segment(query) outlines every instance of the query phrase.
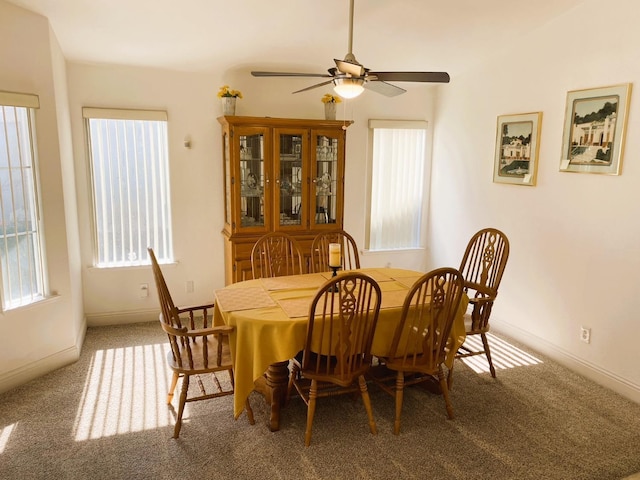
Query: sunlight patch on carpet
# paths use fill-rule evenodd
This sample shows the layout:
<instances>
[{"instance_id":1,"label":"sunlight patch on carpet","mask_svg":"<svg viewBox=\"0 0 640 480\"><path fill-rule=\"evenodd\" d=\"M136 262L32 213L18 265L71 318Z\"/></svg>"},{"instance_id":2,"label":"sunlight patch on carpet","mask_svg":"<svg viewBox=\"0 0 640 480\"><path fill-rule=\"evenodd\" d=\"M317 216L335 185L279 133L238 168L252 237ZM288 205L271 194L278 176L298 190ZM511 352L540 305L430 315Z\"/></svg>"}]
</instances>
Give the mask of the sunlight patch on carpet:
<instances>
[{"instance_id":1,"label":"sunlight patch on carpet","mask_svg":"<svg viewBox=\"0 0 640 480\"><path fill-rule=\"evenodd\" d=\"M13 424L7 425L7 426L1 429L0 430L0 453L1 455L4 451L8 443L8 441L16 425L15 423Z\"/></svg>"},{"instance_id":2,"label":"sunlight patch on carpet","mask_svg":"<svg viewBox=\"0 0 640 480\"><path fill-rule=\"evenodd\" d=\"M544 362L534 356L489 333L488 332L487 337L489 344L493 365L496 370L535 365ZM489 367L485 354L462 358L464 363L477 373L484 373L489 372ZM475 351L483 349L482 342L480 335L466 336L465 345Z\"/></svg>"},{"instance_id":3,"label":"sunlight patch on carpet","mask_svg":"<svg viewBox=\"0 0 640 480\"><path fill-rule=\"evenodd\" d=\"M163 427L174 423L166 402L168 382L172 375L164 360L167 344L152 344L102 350L96 351L92 358L75 422L74 429L75 441L81 441Z\"/></svg>"}]
</instances>

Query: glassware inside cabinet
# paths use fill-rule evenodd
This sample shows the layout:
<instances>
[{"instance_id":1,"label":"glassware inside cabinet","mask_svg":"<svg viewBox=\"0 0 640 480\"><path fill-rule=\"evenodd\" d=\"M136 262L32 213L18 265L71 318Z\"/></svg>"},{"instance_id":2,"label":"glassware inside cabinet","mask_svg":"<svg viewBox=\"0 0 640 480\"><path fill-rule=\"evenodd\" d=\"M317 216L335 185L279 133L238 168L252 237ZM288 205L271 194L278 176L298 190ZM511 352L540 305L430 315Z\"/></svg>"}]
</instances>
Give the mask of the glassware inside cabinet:
<instances>
[{"instance_id":1,"label":"glassware inside cabinet","mask_svg":"<svg viewBox=\"0 0 640 480\"><path fill-rule=\"evenodd\" d=\"M255 135L241 135L239 140L240 144L240 190L241 222L241 227L264 226L264 188L265 174L263 134L257 134Z\"/></svg>"},{"instance_id":2,"label":"glassware inside cabinet","mask_svg":"<svg viewBox=\"0 0 640 480\"><path fill-rule=\"evenodd\" d=\"M295 134L280 134L279 145L280 144L278 177L279 191L279 225L283 226L302 225L302 220L301 210L302 204L302 185L303 179L302 156L302 136Z\"/></svg>"},{"instance_id":3,"label":"glassware inside cabinet","mask_svg":"<svg viewBox=\"0 0 640 480\"><path fill-rule=\"evenodd\" d=\"M335 224L337 221L337 191L338 171L338 139L320 135L317 137L316 154L316 176L315 180L316 190L316 203L315 224L331 223Z\"/></svg>"}]
</instances>

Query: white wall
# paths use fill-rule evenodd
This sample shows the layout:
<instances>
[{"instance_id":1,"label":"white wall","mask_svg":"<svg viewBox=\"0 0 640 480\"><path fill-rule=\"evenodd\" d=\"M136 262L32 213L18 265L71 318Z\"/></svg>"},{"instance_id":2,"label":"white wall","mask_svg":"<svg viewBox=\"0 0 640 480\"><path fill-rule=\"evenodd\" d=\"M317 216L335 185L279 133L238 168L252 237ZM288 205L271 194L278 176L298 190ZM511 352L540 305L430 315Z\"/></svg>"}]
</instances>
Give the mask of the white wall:
<instances>
[{"instance_id":1,"label":"white wall","mask_svg":"<svg viewBox=\"0 0 640 480\"><path fill-rule=\"evenodd\" d=\"M84 127L80 113L83 106L164 109L168 112L168 124L175 265L163 268L168 285L177 304L193 304L211 301L214 290L224 286L223 255L223 185L221 155L222 150L220 127L216 119L221 113L220 101L215 94L223 83L241 91L244 98L237 101L237 115L303 118L323 118L322 95L330 91L329 87L294 95L290 93L313 83L313 79L275 79L253 78L247 69L223 70L216 74L200 74L144 68L79 64L68 64L69 96L77 183L85 311L89 325L121 323L157 318L158 303L150 267L110 269L92 269L93 256L88 166L84 142ZM394 118L431 120L435 87L417 85L401 97L390 98L368 91L357 99L338 105L338 119L346 118L356 120L347 132L346 197L345 228L353 235L360 246L364 246L364 231L368 141L367 122L368 118ZM362 255L364 265L391 265L399 267L425 268L427 256L423 253ZM143 300L139 296L139 283L148 283L152 294ZM186 294L186 280L194 280L194 292ZM192 149L185 149L182 144L187 136L192 140Z\"/></svg>"},{"instance_id":2,"label":"white wall","mask_svg":"<svg viewBox=\"0 0 640 480\"><path fill-rule=\"evenodd\" d=\"M0 90L38 94L41 108L36 112L36 136L41 177L40 188L45 235L44 244L48 261L50 287L57 295L42 302L0 314L0 326L4 346L0 350L0 392L77 359L85 330L84 318L82 313L80 273L77 252L78 233L75 227L74 200L75 184L70 153L70 130L66 97L65 64L55 37L50 30L46 19L0 0L0 72Z\"/></svg>"},{"instance_id":3,"label":"white wall","mask_svg":"<svg viewBox=\"0 0 640 480\"><path fill-rule=\"evenodd\" d=\"M566 91L625 83L637 83L640 78L640 65L636 59L640 36L636 23L640 9L636 0L612 0L608 2L589 1L526 38L519 40L481 67L455 78L437 99L431 220L432 263L458 264L468 238L481 227L493 226L505 231L511 242L511 254L492 315L493 325L633 399L640 402L640 351L637 347L640 325L635 311L640 293L640 224L637 220L640 195L640 90L632 93L622 176L559 173ZM492 183L497 115L543 111L537 186L527 187ZM580 326L592 328L591 344L582 343L579 338Z\"/></svg>"}]
</instances>

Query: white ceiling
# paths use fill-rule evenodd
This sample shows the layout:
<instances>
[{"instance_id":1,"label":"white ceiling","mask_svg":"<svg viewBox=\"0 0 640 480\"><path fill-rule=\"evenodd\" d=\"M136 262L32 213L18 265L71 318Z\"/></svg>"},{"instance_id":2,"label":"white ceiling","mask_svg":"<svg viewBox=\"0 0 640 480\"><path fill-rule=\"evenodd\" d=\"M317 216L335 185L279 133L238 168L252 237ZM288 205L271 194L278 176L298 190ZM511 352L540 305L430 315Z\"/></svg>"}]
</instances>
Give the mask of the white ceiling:
<instances>
[{"instance_id":1,"label":"white ceiling","mask_svg":"<svg viewBox=\"0 0 640 480\"><path fill-rule=\"evenodd\" d=\"M333 65L333 58L343 59L348 50L349 0L13 0L9 2L48 17L66 58L71 61L146 66L189 71L268 70L323 73ZM374 71L447 71L453 76L503 48L511 48L521 35L525 35L587 0L355 0L353 53L362 64Z\"/></svg>"}]
</instances>

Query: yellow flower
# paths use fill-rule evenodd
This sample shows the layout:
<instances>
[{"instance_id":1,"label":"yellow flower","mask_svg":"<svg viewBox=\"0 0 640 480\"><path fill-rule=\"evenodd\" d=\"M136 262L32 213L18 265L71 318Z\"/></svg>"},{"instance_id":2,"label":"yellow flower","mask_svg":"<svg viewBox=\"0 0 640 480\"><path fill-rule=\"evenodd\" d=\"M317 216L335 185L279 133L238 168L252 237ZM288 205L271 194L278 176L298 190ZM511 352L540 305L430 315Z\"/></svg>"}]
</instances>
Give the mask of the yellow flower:
<instances>
[{"instance_id":1,"label":"yellow flower","mask_svg":"<svg viewBox=\"0 0 640 480\"><path fill-rule=\"evenodd\" d=\"M237 90L231 90L228 85L225 85L221 87L217 94L218 99L219 98L226 97L232 97L243 98L241 92Z\"/></svg>"},{"instance_id":2,"label":"yellow flower","mask_svg":"<svg viewBox=\"0 0 640 480\"><path fill-rule=\"evenodd\" d=\"M339 103L341 102L341 98L339 96L335 96L331 94L325 94L321 99L322 103Z\"/></svg>"}]
</instances>

